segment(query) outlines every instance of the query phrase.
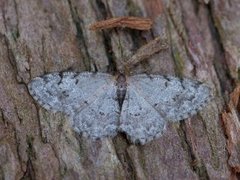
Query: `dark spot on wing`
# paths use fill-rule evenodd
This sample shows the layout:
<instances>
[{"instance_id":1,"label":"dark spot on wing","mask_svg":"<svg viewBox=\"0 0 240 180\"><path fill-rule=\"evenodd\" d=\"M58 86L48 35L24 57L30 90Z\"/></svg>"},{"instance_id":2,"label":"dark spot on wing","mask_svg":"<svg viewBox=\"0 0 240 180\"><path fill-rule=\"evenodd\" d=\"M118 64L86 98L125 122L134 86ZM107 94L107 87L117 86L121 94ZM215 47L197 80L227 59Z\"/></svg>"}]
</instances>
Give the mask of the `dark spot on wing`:
<instances>
[{"instance_id":1,"label":"dark spot on wing","mask_svg":"<svg viewBox=\"0 0 240 180\"><path fill-rule=\"evenodd\" d=\"M167 80L167 81L171 81L171 80L167 75L163 75L163 78Z\"/></svg>"},{"instance_id":2,"label":"dark spot on wing","mask_svg":"<svg viewBox=\"0 0 240 180\"><path fill-rule=\"evenodd\" d=\"M146 74L149 79L152 80L155 78L149 74Z\"/></svg>"},{"instance_id":3,"label":"dark spot on wing","mask_svg":"<svg viewBox=\"0 0 240 180\"><path fill-rule=\"evenodd\" d=\"M140 116L140 113L136 113L136 114L133 115L135 116Z\"/></svg>"},{"instance_id":4,"label":"dark spot on wing","mask_svg":"<svg viewBox=\"0 0 240 180\"><path fill-rule=\"evenodd\" d=\"M184 79L183 78L179 78L180 83L183 89L186 89L184 85Z\"/></svg>"},{"instance_id":5,"label":"dark spot on wing","mask_svg":"<svg viewBox=\"0 0 240 180\"><path fill-rule=\"evenodd\" d=\"M205 99L204 102L204 104L208 103L209 99Z\"/></svg>"},{"instance_id":6,"label":"dark spot on wing","mask_svg":"<svg viewBox=\"0 0 240 180\"><path fill-rule=\"evenodd\" d=\"M173 101L177 101L177 99L178 99L180 95L179 94L175 94L177 95L171 99L173 99Z\"/></svg>"},{"instance_id":7,"label":"dark spot on wing","mask_svg":"<svg viewBox=\"0 0 240 180\"><path fill-rule=\"evenodd\" d=\"M196 97L193 95L191 96L190 96L188 100L191 101Z\"/></svg>"},{"instance_id":8,"label":"dark spot on wing","mask_svg":"<svg viewBox=\"0 0 240 180\"><path fill-rule=\"evenodd\" d=\"M46 75L42 76L42 77L45 82L49 82L49 76L47 75Z\"/></svg>"},{"instance_id":9,"label":"dark spot on wing","mask_svg":"<svg viewBox=\"0 0 240 180\"><path fill-rule=\"evenodd\" d=\"M62 80L63 77L63 72L59 72L58 74Z\"/></svg>"},{"instance_id":10,"label":"dark spot on wing","mask_svg":"<svg viewBox=\"0 0 240 180\"><path fill-rule=\"evenodd\" d=\"M76 78L79 74L78 73L74 73L73 78Z\"/></svg>"},{"instance_id":11,"label":"dark spot on wing","mask_svg":"<svg viewBox=\"0 0 240 180\"><path fill-rule=\"evenodd\" d=\"M104 114L105 116L105 113L100 111L99 114L103 116Z\"/></svg>"},{"instance_id":12,"label":"dark spot on wing","mask_svg":"<svg viewBox=\"0 0 240 180\"><path fill-rule=\"evenodd\" d=\"M168 81L165 82L165 87L168 87Z\"/></svg>"},{"instance_id":13,"label":"dark spot on wing","mask_svg":"<svg viewBox=\"0 0 240 180\"><path fill-rule=\"evenodd\" d=\"M67 97L69 97L69 93L68 95L67 91L63 91L61 95L60 93L59 99L62 100L66 98Z\"/></svg>"},{"instance_id":14,"label":"dark spot on wing","mask_svg":"<svg viewBox=\"0 0 240 180\"><path fill-rule=\"evenodd\" d=\"M64 91L62 92L65 97L69 97L69 93L68 95L67 91Z\"/></svg>"},{"instance_id":15,"label":"dark spot on wing","mask_svg":"<svg viewBox=\"0 0 240 180\"><path fill-rule=\"evenodd\" d=\"M202 83L198 81L195 82L191 85L196 89L198 89L200 85L201 87Z\"/></svg>"},{"instance_id":16,"label":"dark spot on wing","mask_svg":"<svg viewBox=\"0 0 240 180\"><path fill-rule=\"evenodd\" d=\"M48 90L45 91L50 95L53 96L52 92Z\"/></svg>"},{"instance_id":17,"label":"dark spot on wing","mask_svg":"<svg viewBox=\"0 0 240 180\"><path fill-rule=\"evenodd\" d=\"M79 80L77 79L76 78L75 84L78 84Z\"/></svg>"},{"instance_id":18,"label":"dark spot on wing","mask_svg":"<svg viewBox=\"0 0 240 180\"><path fill-rule=\"evenodd\" d=\"M58 75L59 75L61 79L57 84L60 85L62 83L63 77L63 72L59 72Z\"/></svg>"}]
</instances>

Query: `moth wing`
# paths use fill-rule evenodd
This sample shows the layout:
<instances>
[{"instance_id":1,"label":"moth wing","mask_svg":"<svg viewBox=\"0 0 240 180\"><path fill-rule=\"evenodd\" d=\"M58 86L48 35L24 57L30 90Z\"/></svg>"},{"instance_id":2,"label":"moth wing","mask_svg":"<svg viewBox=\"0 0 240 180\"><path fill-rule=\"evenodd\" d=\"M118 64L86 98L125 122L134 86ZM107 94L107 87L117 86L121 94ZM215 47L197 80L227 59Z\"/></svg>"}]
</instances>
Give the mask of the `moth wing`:
<instances>
[{"instance_id":1,"label":"moth wing","mask_svg":"<svg viewBox=\"0 0 240 180\"><path fill-rule=\"evenodd\" d=\"M178 121L189 117L195 114L200 110L212 99L212 95L211 90L208 86L200 82L184 78L183 79L176 77L170 76L152 75L150 76L143 74L137 75L130 77L129 82L144 99L167 121Z\"/></svg>"},{"instance_id":2,"label":"moth wing","mask_svg":"<svg viewBox=\"0 0 240 180\"><path fill-rule=\"evenodd\" d=\"M135 87L130 84L129 84L123 104L120 119L120 125L119 130L126 133L128 137L133 143L137 143L144 144L161 135L165 125L165 123L163 119L159 113L136 91Z\"/></svg>"},{"instance_id":3,"label":"moth wing","mask_svg":"<svg viewBox=\"0 0 240 180\"><path fill-rule=\"evenodd\" d=\"M108 84L112 84L113 82L112 76L107 74L101 73L91 73L85 72L83 73L65 72L63 73L52 73L39 77L34 78L28 85L29 92L36 101L46 109L49 110L64 112L68 114L75 113L75 111L79 109L84 108L92 101L96 99L100 94L101 96L102 91Z\"/></svg>"},{"instance_id":4,"label":"moth wing","mask_svg":"<svg viewBox=\"0 0 240 180\"><path fill-rule=\"evenodd\" d=\"M79 109L79 111L75 113L75 115L73 118L73 127L77 132L81 133L85 136L90 137L93 139L96 139L106 137L112 137L116 135L117 133L119 121L120 110L116 95L116 88L115 84L108 84L107 88L104 91L104 93L102 93L87 107L83 109Z\"/></svg>"},{"instance_id":5,"label":"moth wing","mask_svg":"<svg viewBox=\"0 0 240 180\"><path fill-rule=\"evenodd\" d=\"M142 74L143 75L136 75L128 78L128 87L125 99L124 101L120 118L120 130L124 132L129 136L131 141L143 144L162 134L166 121L179 121L197 113L211 98L211 91L207 86L197 81L186 79L180 79L175 77L169 76L152 75L150 76Z\"/></svg>"},{"instance_id":6,"label":"moth wing","mask_svg":"<svg viewBox=\"0 0 240 180\"><path fill-rule=\"evenodd\" d=\"M66 72L61 74L57 73L52 73L34 79L28 84L29 91L35 100L47 110L59 111L68 114L75 130L88 136L97 138L114 135L116 132L117 121L119 117L119 108L116 96L116 88L114 78L110 75L102 73L74 73Z\"/></svg>"}]
</instances>

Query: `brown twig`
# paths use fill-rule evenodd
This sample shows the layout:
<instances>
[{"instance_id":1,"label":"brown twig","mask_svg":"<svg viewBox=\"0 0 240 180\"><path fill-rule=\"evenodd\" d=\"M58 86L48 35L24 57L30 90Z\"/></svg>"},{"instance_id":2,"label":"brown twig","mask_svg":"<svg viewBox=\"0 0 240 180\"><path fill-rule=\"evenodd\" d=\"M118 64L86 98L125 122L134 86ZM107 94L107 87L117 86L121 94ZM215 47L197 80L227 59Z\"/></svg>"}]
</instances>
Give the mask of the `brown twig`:
<instances>
[{"instance_id":1,"label":"brown twig","mask_svg":"<svg viewBox=\"0 0 240 180\"><path fill-rule=\"evenodd\" d=\"M92 30L98 30L112 28L117 27L121 27L125 28L125 27L133 29L142 30L147 30L151 29L152 24L152 20L147 18L133 17L117 17L115 18L111 18L107 20L99 21L90 25L89 29Z\"/></svg>"},{"instance_id":2,"label":"brown twig","mask_svg":"<svg viewBox=\"0 0 240 180\"><path fill-rule=\"evenodd\" d=\"M123 64L124 67L128 67L129 68L133 66L150 57L156 53L165 49L168 49L169 45L168 44L167 38L163 37L158 37L153 40L149 42L145 45L143 46L139 49L137 51L134 55Z\"/></svg>"}]
</instances>

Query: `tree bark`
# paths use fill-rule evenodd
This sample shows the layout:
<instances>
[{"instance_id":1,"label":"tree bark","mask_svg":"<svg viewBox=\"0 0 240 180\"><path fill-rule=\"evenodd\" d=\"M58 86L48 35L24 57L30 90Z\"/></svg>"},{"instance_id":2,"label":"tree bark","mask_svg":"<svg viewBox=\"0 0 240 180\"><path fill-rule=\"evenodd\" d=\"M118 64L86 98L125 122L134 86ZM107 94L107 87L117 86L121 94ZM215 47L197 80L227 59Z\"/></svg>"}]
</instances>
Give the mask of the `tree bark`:
<instances>
[{"instance_id":1,"label":"tree bark","mask_svg":"<svg viewBox=\"0 0 240 180\"><path fill-rule=\"evenodd\" d=\"M229 99L229 95L240 80L240 26L239 1L207 0L186 0L182 1L174 0L92 0L88 1L82 0L37 0L33 1L23 0L1 0L0 5L0 153L0 179L158 179L238 179L240 170L240 140L239 111L236 106L227 111L228 115L223 124L221 114L224 110ZM70 70L75 71L91 71L112 72L146 43L158 36L168 38L169 49L155 54L146 61L140 63L132 69L132 73L170 74L199 80L207 83L213 88L215 99L197 115L178 123L169 123L162 137L158 138L143 146L130 144L123 134L100 141L94 142L80 136L73 131L68 123L67 117L60 113L54 114L43 109L32 99L28 92L27 85L31 79L49 72ZM151 31L142 31L117 28L99 31L90 31L88 26L97 21L113 17L130 16L150 17L154 22ZM229 130L230 125L236 127L234 131Z\"/></svg>"}]
</instances>

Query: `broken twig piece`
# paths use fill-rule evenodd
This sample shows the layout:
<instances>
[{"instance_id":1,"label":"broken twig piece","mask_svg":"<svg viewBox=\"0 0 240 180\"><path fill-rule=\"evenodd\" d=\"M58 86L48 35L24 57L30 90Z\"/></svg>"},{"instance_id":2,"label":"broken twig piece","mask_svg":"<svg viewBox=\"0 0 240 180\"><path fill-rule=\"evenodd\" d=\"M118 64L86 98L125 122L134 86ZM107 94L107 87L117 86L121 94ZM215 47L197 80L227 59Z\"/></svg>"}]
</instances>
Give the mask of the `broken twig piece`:
<instances>
[{"instance_id":1,"label":"broken twig piece","mask_svg":"<svg viewBox=\"0 0 240 180\"><path fill-rule=\"evenodd\" d=\"M166 37L157 37L143 46L139 49L137 51L132 57L125 62L124 61L121 68L129 68L134 66L144 60L145 60L155 54L163 50L168 49L169 45L168 46L168 41Z\"/></svg>"},{"instance_id":2,"label":"broken twig piece","mask_svg":"<svg viewBox=\"0 0 240 180\"><path fill-rule=\"evenodd\" d=\"M117 17L115 18L111 18L107 20L99 21L90 25L89 29L92 30L98 30L112 28L117 27L121 27L125 28L126 27L132 29L143 30L147 30L151 29L152 24L152 20L148 18L132 17Z\"/></svg>"}]
</instances>

